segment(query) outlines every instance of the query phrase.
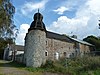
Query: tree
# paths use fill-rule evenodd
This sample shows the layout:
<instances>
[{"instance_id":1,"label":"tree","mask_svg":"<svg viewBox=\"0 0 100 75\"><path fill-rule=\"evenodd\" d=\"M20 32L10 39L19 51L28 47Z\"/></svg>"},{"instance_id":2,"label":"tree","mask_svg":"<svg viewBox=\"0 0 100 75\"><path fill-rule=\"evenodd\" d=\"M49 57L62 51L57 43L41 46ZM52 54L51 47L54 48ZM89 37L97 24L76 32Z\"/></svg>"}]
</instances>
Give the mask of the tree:
<instances>
[{"instance_id":1,"label":"tree","mask_svg":"<svg viewBox=\"0 0 100 75\"><path fill-rule=\"evenodd\" d=\"M93 35L89 36L83 39L83 40L92 44L95 46L97 51L100 51L100 38L99 37L91 36Z\"/></svg>"},{"instance_id":2,"label":"tree","mask_svg":"<svg viewBox=\"0 0 100 75\"><path fill-rule=\"evenodd\" d=\"M15 14L15 9L11 2L9 1L11 0L1 0L0 3L0 37L4 38L7 37L11 38L13 34L13 30L16 26L14 24L13 19L12 21L13 17L14 12Z\"/></svg>"},{"instance_id":3,"label":"tree","mask_svg":"<svg viewBox=\"0 0 100 75\"><path fill-rule=\"evenodd\" d=\"M10 1L11 0L0 0L0 53L3 54L3 51L7 44L9 43L10 44L14 43L13 39L14 40L15 39L14 34L15 29L16 31L16 26L14 24L13 20L13 16L15 12L15 8Z\"/></svg>"}]
</instances>

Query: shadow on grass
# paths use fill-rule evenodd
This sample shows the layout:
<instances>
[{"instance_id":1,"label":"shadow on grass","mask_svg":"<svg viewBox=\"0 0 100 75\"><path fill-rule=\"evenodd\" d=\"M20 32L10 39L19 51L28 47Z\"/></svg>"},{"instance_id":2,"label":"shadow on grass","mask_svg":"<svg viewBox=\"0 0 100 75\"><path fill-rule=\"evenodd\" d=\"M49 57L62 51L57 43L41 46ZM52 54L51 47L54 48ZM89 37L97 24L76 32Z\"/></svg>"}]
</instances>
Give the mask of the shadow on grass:
<instances>
[{"instance_id":1,"label":"shadow on grass","mask_svg":"<svg viewBox=\"0 0 100 75\"><path fill-rule=\"evenodd\" d=\"M0 60L0 67L13 67L20 68L24 68L26 66L24 64L12 61L8 61Z\"/></svg>"}]
</instances>

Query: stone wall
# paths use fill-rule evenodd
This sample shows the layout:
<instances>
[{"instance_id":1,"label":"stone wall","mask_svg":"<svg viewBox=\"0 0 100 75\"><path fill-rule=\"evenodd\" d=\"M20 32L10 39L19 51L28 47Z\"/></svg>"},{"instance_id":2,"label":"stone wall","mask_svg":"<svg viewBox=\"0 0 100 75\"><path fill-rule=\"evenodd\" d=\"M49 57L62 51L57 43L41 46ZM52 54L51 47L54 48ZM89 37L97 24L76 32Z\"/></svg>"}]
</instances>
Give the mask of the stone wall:
<instances>
[{"instance_id":1,"label":"stone wall","mask_svg":"<svg viewBox=\"0 0 100 75\"><path fill-rule=\"evenodd\" d=\"M80 44L80 51L81 55L82 55L86 54L90 52L90 46L83 44L80 43L79 46Z\"/></svg>"},{"instance_id":2,"label":"stone wall","mask_svg":"<svg viewBox=\"0 0 100 75\"><path fill-rule=\"evenodd\" d=\"M30 32L26 35L25 42L25 50L24 57L24 61L26 64L26 66L36 67L40 67L41 65L41 64L45 63L46 59L45 58L45 54L44 54L46 50L46 40L45 42L46 38L46 35L44 31L38 30L33 30L29 31Z\"/></svg>"},{"instance_id":3,"label":"stone wall","mask_svg":"<svg viewBox=\"0 0 100 75\"><path fill-rule=\"evenodd\" d=\"M68 57L69 59L70 55L73 55L71 54L75 52L74 45L74 43L71 43L67 42L54 39L47 38L46 41L46 49L48 53L47 59L55 60L56 58L57 53L58 54L58 58L67 57Z\"/></svg>"}]
</instances>

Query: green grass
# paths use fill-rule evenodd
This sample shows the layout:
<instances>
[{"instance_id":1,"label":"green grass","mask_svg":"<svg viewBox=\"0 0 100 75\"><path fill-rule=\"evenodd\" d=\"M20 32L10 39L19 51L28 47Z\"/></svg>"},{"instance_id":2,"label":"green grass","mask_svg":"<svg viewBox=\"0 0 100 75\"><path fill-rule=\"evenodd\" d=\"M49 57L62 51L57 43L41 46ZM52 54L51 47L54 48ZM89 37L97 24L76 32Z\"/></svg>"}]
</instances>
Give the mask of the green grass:
<instances>
[{"instance_id":1,"label":"green grass","mask_svg":"<svg viewBox=\"0 0 100 75\"><path fill-rule=\"evenodd\" d=\"M48 60L45 65L43 65L40 67L39 68L25 67L25 65L19 63L13 62L8 63L14 67L30 71L31 72L32 72L37 75L43 75L44 72L59 73L57 74L61 73L67 75L65 74L72 75L100 75L100 56L95 56L93 57L89 56L85 56L81 58L80 57L71 59L61 59L58 61L54 61Z\"/></svg>"},{"instance_id":2,"label":"green grass","mask_svg":"<svg viewBox=\"0 0 100 75\"><path fill-rule=\"evenodd\" d=\"M12 66L12 67L21 68L25 68L25 64L20 63L16 62L9 62L8 64Z\"/></svg>"}]
</instances>

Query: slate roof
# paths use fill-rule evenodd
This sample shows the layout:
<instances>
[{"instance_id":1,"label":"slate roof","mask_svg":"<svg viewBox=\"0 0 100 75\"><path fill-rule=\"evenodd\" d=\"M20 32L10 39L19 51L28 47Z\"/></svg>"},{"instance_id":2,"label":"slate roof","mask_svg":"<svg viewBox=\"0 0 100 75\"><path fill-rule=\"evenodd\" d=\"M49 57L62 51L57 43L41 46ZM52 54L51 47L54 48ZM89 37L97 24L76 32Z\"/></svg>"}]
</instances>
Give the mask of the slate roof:
<instances>
[{"instance_id":1,"label":"slate roof","mask_svg":"<svg viewBox=\"0 0 100 75\"><path fill-rule=\"evenodd\" d=\"M12 50L17 49L17 51L24 51L24 46L20 45L16 45L12 44L10 46Z\"/></svg>"},{"instance_id":2,"label":"slate roof","mask_svg":"<svg viewBox=\"0 0 100 75\"><path fill-rule=\"evenodd\" d=\"M15 48L19 51L24 51L24 46L20 45L15 45Z\"/></svg>"},{"instance_id":3,"label":"slate roof","mask_svg":"<svg viewBox=\"0 0 100 75\"><path fill-rule=\"evenodd\" d=\"M47 31L46 33L46 37L51 39L55 39L68 42L73 42L68 36L59 34L53 32Z\"/></svg>"},{"instance_id":4,"label":"slate roof","mask_svg":"<svg viewBox=\"0 0 100 75\"><path fill-rule=\"evenodd\" d=\"M87 42L77 39L73 38L69 36L65 35L61 34L63 35L55 33L54 32L46 31L46 38L54 39L63 41L73 43L73 42L77 42L83 44L91 46L95 46ZM24 51L24 46L20 45L15 45L15 49L17 49L17 51ZM14 45L11 46L14 48Z\"/></svg>"},{"instance_id":5,"label":"slate roof","mask_svg":"<svg viewBox=\"0 0 100 75\"><path fill-rule=\"evenodd\" d=\"M95 46L87 42L77 39L70 37L66 35L63 35L52 32L48 31L46 33L46 37L51 39L55 39L68 42L76 42L87 45L91 46Z\"/></svg>"},{"instance_id":6,"label":"slate roof","mask_svg":"<svg viewBox=\"0 0 100 75\"><path fill-rule=\"evenodd\" d=\"M87 42L77 39L70 37L73 41L83 44L91 46L95 46Z\"/></svg>"}]
</instances>

